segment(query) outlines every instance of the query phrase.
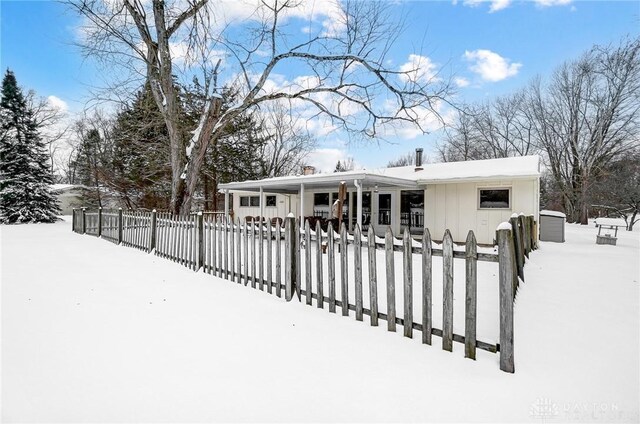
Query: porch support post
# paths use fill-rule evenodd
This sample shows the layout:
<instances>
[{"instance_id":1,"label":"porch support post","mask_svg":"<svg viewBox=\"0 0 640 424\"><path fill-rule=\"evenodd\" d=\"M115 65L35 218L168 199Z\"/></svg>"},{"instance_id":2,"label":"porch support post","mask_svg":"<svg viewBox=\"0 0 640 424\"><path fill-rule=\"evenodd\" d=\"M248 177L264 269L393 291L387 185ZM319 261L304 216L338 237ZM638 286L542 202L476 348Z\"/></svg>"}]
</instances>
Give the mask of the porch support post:
<instances>
[{"instance_id":1,"label":"porch support post","mask_svg":"<svg viewBox=\"0 0 640 424\"><path fill-rule=\"evenodd\" d=\"M354 183L357 189L356 197L357 199L357 207L356 214L357 212L356 220L357 224L361 231L363 231L362 228L362 186L360 181L355 179Z\"/></svg>"},{"instance_id":2,"label":"porch support post","mask_svg":"<svg viewBox=\"0 0 640 424\"><path fill-rule=\"evenodd\" d=\"M225 218L225 222L228 222L229 220L229 191L230 190L226 189L224 191L224 208Z\"/></svg>"},{"instance_id":3,"label":"porch support post","mask_svg":"<svg viewBox=\"0 0 640 424\"><path fill-rule=\"evenodd\" d=\"M299 196L300 200L299 199L300 209L300 225L304 227L304 220L305 214L304 201L305 187L303 183L301 183L300 186Z\"/></svg>"},{"instance_id":4,"label":"porch support post","mask_svg":"<svg viewBox=\"0 0 640 424\"><path fill-rule=\"evenodd\" d=\"M262 221L264 217L264 211L263 188L264 187L260 186L259 191L259 210L260 220Z\"/></svg>"},{"instance_id":5,"label":"porch support post","mask_svg":"<svg viewBox=\"0 0 640 424\"><path fill-rule=\"evenodd\" d=\"M353 209L354 200L352 191L347 193L348 197L349 206L348 213L348 227L349 231L353 231Z\"/></svg>"}]
</instances>

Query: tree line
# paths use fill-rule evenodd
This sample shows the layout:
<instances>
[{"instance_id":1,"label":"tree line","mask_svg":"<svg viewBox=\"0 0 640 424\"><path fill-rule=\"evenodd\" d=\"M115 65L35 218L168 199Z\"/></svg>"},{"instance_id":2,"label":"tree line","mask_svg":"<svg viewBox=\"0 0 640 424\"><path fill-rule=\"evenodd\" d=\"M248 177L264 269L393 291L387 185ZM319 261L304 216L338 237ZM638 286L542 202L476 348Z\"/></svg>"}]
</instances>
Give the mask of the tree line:
<instances>
[{"instance_id":1,"label":"tree line","mask_svg":"<svg viewBox=\"0 0 640 424\"><path fill-rule=\"evenodd\" d=\"M459 161L539 154L543 157L546 170L542 178L541 201L543 207L564 211L569 222L587 223L588 218L598 213L611 213L624 218L631 229L640 217L640 39L624 39L617 45L595 46L577 59L565 62L554 71L548 80L536 78L523 88L511 94L486 102L464 106L448 129L446 136L436 150L441 161Z\"/></svg>"},{"instance_id":2,"label":"tree line","mask_svg":"<svg viewBox=\"0 0 640 424\"><path fill-rule=\"evenodd\" d=\"M171 147L169 132L151 93L149 82L136 95L131 103L124 104L113 118L97 111L77 121L74 128L75 148L69 160L66 172L68 182L82 186L86 203L91 206L117 203L128 208L170 209L172 186ZM216 144L210 144L203 154L203 163L198 176L194 203L207 210L217 209L218 185L226 182L280 176L300 171L306 157L315 145L315 139L306 133L296 130L296 120L278 107L261 114L242 113L226 124ZM180 128L183 140L197 131L200 109L205 99L197 79L191 85L179 88L178 105ZM236 100L236 94L230 89L224 89L221 98L222 112Z\"/></svg>"}]
</instances>

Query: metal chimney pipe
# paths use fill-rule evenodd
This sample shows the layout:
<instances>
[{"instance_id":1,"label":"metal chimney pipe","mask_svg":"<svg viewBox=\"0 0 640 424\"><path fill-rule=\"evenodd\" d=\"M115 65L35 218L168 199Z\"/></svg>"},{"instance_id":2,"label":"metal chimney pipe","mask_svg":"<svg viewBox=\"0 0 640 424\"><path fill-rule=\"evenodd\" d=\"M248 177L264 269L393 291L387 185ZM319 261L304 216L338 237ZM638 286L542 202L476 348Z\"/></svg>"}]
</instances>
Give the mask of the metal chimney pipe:
<instances>
[{"instance_id":1,"label":"metal chimney pipe","mask_svg":"<svg viewBox=\"0 0 640 424\"><path fill-rule=\"evenodd\" d=\"M422 156L423 152L423 148L416 148L415 151L415 171L419 171L423 169L422 164L422 160L423 160Z\"/></svg>"}]
</instances>

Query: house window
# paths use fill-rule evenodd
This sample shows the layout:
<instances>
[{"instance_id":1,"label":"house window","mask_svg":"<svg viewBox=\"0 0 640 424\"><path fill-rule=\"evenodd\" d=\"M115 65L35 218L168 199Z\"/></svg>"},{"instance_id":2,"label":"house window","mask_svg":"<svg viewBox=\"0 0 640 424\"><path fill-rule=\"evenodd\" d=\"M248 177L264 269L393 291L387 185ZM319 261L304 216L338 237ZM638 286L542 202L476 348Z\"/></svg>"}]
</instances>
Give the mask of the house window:
<instances>
[{"instance_id":1,"label":"house window","mask_svg":"<svg viewBox=\"0 0 640 424\"><path fill-rule=\"evenodd\" d=\"M274 195L267 195L265 198L265 205L268 207L275 207L276 205L276 196Z\"/></svg>"},{"instance_id":2,"label":"house window","mask_svg":"<svg viewBox=\"0 0 640 424\"><path fill-rule=\"evenodd\" d=\"M329 206L329 193L314 193L314 206Z\"/></svg>"},{"instance_id":3,"label":"house window","mask_svg":"<svg viewBox=\"0 0 640 424\"><path fill-rule=\"evenodd\" d=\"M259 206L259 196L240 196L240 206L243 207L248 207L250 206L254 207Z\"/></svg>"},{"instance_id":4,"label":"house window","mask_svg":"<svg viewBox=\"0 0 640 424\"><path fill-rule=\"evenodd\" d=\"M510 196L511 190L508 188L492 188L488 189L479 189L479 209L510 209Z\"/></svg>"}]
</instances>

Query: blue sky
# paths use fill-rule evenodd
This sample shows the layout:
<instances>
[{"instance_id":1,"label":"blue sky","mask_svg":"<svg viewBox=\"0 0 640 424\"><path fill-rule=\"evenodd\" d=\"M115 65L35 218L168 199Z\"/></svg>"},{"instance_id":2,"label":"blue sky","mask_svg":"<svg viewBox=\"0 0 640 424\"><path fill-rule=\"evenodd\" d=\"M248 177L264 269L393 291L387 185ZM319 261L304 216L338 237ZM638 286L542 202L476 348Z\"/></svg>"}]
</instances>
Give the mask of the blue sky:
<instances>
[{"instance_id":1,"label":"blue sky","mask_svg":"<svg viewBox=\"0 0 640 424\"><path fill-rule=\"evenodd\" d=\"M640 31L640 1L587 1L545 0L520 2L505 0L482 2L475 0L459 1L398 1L393 3L394 13L406 16L406 29L389 55L395 67L407 63L410 54L417 53L428 58L445 72L454 74L464 86L458 88L457 101L476 101L511 92L523 86L536 75L546 77L564 61L575 58L595 44L617 43L624 35L637 36ZM38 94L66 106L71 114L80 112L89 98L89 87L100 84L101 78L92 61L83 58L74 43L80 20L59 3L48 1L21 1L1 0L0 5L1 20L0 61L1 69L12 68L23 88L36 90ZM427 136L395 138L392 144L386 143L365 145L348 143L343 135L334 133L320 137L320 152L314 157L320 167L326 167L337 158L351 156L363 167L383 166L388 160L421 146L429 153L441 134L437 133ZM292 23L303 27L304 21Z\"/></svg>"}]
</instances>

